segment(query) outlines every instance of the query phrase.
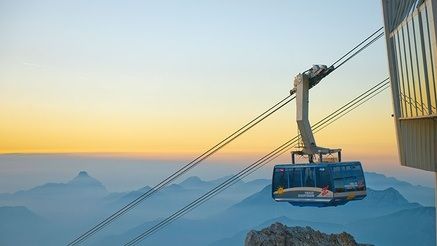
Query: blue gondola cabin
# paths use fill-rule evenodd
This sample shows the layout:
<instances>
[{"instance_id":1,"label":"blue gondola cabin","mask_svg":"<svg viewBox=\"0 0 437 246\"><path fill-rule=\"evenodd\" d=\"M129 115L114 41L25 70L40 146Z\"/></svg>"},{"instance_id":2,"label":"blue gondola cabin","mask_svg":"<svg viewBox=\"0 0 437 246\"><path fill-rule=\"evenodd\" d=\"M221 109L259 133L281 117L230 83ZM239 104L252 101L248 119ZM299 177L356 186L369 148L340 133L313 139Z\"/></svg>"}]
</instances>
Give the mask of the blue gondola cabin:
<instances>
[{"instance_id":1,"label":"blue gondola cabin","mask_svg":"<svg viewBox=\"0 0 437 246\"><path fill-rule=\"evenodd\" d=\"M350 201L363 199L366 195L366 185L362 167L360 162L341 162L339 163L298 164L286 164L276 165L273 170L272 187L272 196L275 201L282 202L288 202L293 205L298 206L316 206L321 207L343 205Z\"/></svg>"}]
</instances>

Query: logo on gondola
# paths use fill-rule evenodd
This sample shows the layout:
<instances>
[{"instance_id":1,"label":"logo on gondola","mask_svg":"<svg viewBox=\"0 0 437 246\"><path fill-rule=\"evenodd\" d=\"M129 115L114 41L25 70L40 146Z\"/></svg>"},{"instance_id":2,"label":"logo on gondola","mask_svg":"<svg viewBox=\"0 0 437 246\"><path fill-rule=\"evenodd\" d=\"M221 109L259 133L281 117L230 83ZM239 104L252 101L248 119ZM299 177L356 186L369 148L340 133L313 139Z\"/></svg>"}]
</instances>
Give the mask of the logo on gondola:
<instances>
[{"instance_id":1,"label":"logo on gondola","mask_svg":"<svg viewBox=\"0 0 437 246\"><path fill-rule=\"evenodd\" d=\"M323 196L326 196L328 194L329 190L328 191L329 187L330 186L325 186L324 188L323 186L321 193L319 193Z\"/></svg>"},{"instance_id":2,"label":"logo on gondola","mask_svg":"<svg viewBox=\"0 0 437 246\"><path fill-rule=\"evenodd\" d=\"M276 191L276 192L278 195L282 195L284 192L284 188L282 187L278 187Z\"/></svg>"}]
</instances>

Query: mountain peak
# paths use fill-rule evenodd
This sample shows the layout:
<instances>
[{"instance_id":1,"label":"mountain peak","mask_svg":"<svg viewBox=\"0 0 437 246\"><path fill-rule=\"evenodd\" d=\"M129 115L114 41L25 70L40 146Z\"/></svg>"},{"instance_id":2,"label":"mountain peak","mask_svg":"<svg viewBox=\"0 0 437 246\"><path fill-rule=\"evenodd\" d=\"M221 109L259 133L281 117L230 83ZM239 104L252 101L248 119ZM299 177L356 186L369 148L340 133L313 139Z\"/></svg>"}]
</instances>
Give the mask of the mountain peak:
<instances>
[{"instance_id":1,"label":"mountain peak","mask_svg":"<svg viewBox=\"0 0 437 246\"><path fill-rule=\"evenodd\" d=\"M179 185L185 188L198 188L208 183L204 181L203 180L196 176L192 176L179 183Z\"/></svg>"},{"instance_id":2,"label":"mountain peak","mask_svg":"<svg viewBox=\"0 0 437 246\"><path fill-rule=\"evenodd\" d=\"M82 170L82 171L79 172L70 182L70 183L75 180L94 180L98 182L100 182L95 179L96 178L91 177L87 172Z\"/></svg>"},{"instance_id":3,"label":"mountain peak","mask_svg":"<svg viewBox=\"0 0 437 246\"><path fill-rule=\"evenodd\" d=\"M90 177L86 171L80 171L78 175L76 176L79 177Z\"/></svg>"},{"instance_id":4,"label":"mountain peak","mask_svg":"<svg viewBox=\"0 0 437 246\"><path fill-rule=\"evenodd\" d=\"M202 180L197 176L192 176L188 178L184 181L187 182L202 182Z\"/></svg>"},{"instance_id":5,"label":"mountain peak","mask_svg":"<svg viewBox=\"0 0 437 246\"><path fill-rule=\"evenodd\" d=\"M379 190L367 189L368 193L373 200L382 202L382 201L390 203L402 204L406 204L409 203L399 192L399 191L392 187L383 190Z\"/></svg>"},{"instance_id":6,"label":"mountain peak","mask_svg":"<svg viewBox=\"0 0 437 246\"><path fill-rule=\"evenodd\" d=\"M297 226L293 227L288 227L280 223L275 223L259 231L252 230L246 235L245 246L258 245L284 245L284 241L291 245L339 245L357 246L359 245L351 235L345 232L338 234L327 234L315 230L310 227L301 227Z\"/></svg>"},{"instance_id":7,"label":"mountain peak","mask_svg":"<svg viewBox=\"0 0 437 246\"><path fill-rule=\"evenodd\" d=\"M72 179L72 180L67 183L70 185L76 186L78 187L82 187L86 186L89 187L93 187L102 189L106 189L105 188L101 182L96 179L92 177L85 171L80 171L77 176Z\"/></svg>"}]
</instances>

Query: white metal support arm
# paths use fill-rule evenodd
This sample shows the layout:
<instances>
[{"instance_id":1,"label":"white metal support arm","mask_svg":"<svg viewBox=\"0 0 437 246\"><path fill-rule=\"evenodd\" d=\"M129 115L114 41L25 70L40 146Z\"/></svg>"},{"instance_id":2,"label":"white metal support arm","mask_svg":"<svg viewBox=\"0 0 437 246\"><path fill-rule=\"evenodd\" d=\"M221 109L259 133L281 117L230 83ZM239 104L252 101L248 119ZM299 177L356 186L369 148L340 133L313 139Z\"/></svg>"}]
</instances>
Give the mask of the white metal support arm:
<instances>
[{"instance_id":1,"label":"white metal support arm","mask_svg":"<svg viewBox=\"0 0 437 246\"><path fill-rule=\"evenodd\" d=\"M293 152L294 154L305 155L309 156L310 163L313 161L313 155L319 155L319 159L322 160L322 156L325 155L335 153L339 153L342 149L331 149L317 146L309 120L308 116L309 114L309 89L317 84L327 75L333 70L333 67L328 67L324 65L315 65L310 69L297 75L294 80L294 88L289 92L292 94L296 94L296 119L298 127L302 140L304 146L303 146L302 150ZM339 159L341 158L339 154Z\"/></svg>"}]
</instances>

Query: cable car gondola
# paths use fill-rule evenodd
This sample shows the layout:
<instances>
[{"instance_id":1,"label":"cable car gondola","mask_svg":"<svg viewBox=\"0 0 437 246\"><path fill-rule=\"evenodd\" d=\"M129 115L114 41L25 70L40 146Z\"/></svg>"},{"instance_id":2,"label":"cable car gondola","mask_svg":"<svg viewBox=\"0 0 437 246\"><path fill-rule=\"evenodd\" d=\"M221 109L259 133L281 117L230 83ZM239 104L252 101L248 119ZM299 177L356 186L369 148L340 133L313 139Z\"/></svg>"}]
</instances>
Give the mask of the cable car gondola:
<instances>
[{"instance_id":1,"label":"cable car gondola","mask_svg":"<svg viewBox=\"0 0 437 246\"><path fill-rule=\"evenodd\" d=\"M288 202L293 205L300 206L332 206L343 205L350 201L363 199L366 195L366 185L361 163L357 161L349 162L341 162L341 149L333 149L317 146L314 138L313 131L308 120L309 108L309 90L316 85L327 75L335 69L333 66L329 67L322 65L315 65L303 73L297 75L294 80L294 88L289 92L296 95L296 119L300 135L301 146L300 150L292 151L292 164L284 164L276 165L273 170L272 181L272 196L275 201L282 202ZM303 156L308 158L309 162L305 164L295 164L295 155ZM323 161L325 155L331 155L337 153L338 157L334 163ZM318 158L319 163L314 163L314 158Z\"/></svg>"},{"instance_id":2,"label":"cable car gondola","mask_svg":"<svg viewBox=\"0 0 437 246\"><path fill-rule=\"evenodd\" d=\"M363 199L366 195L366 185L362 167L360 162L355 161L353 162L321 163L313 164L279 164L274 167L272 181L272 196L275 201L282 202L288 202L293 205L300 206L316 206L318 207L342 205L350 201Z\"/></svg>"}]
</instances>

